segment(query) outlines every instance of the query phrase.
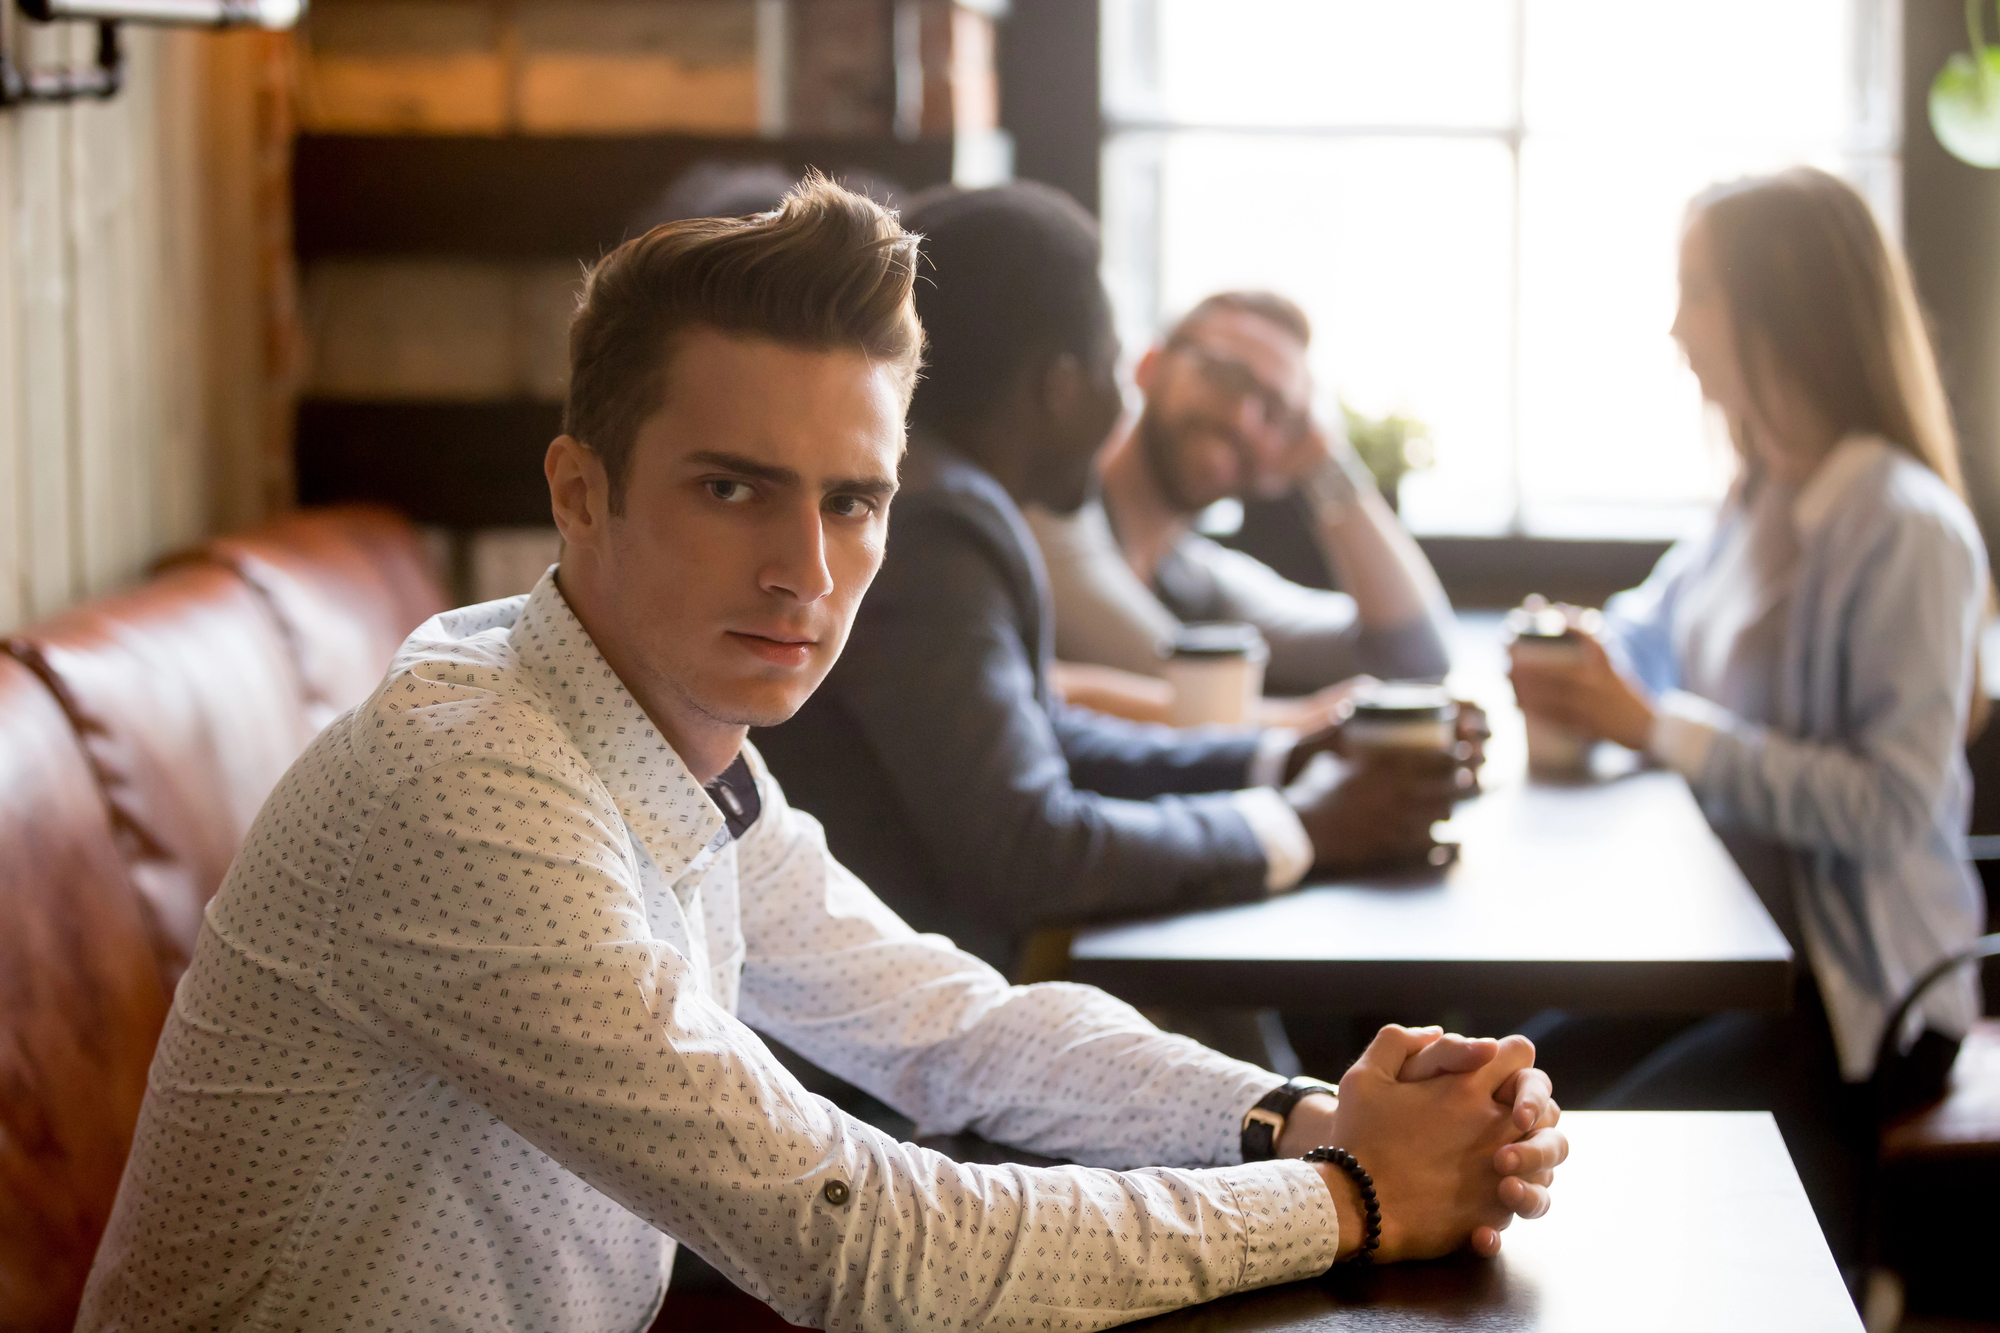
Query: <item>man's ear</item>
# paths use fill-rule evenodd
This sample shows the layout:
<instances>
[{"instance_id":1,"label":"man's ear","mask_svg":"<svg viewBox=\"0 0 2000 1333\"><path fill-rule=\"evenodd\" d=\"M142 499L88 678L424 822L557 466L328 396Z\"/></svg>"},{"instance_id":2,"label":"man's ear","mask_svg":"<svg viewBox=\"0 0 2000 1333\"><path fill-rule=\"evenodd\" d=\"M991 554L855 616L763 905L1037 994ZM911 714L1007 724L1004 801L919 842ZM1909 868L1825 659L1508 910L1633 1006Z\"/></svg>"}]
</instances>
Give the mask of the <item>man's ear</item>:
<instances>
[{"instance_id":1,"label":"man's ear","mask_svg":"<svg viewBox=\"0 0 2000 1333\"><path fill-rule=\"evenodd\" d=\"M1047 421L1059 432L1064 432L1073 426L1089 400L1089 386L1081 360L1074 353L1063 352L1055 355L1048 361L1041 375L1041 407Z\"/></svg>"},{"instance_id":2,"label":"man's ear","mask_svg":"<svg viewBox=\"0 0 2000 1333\"><path fill-rule=\"evenodd\" d=\"M567 434L556 437L545 452L544 471L550 494L553 518L566 547L592 548L602 540L610 516L609 477L599 454Z\"/></svg>"},{"instance_id":3,"label":"man's ear","mask_svg":"<svg viewBox=\"0 0 2000 1333\"><path fill-rule=\"evenodd\" d=\"M1149 347L1137 364L1134 370L1134 384L1142 395L1150 394L1159 374L1165 353L1164 347L1156 342Z\"/></svg>"}]
</instances>

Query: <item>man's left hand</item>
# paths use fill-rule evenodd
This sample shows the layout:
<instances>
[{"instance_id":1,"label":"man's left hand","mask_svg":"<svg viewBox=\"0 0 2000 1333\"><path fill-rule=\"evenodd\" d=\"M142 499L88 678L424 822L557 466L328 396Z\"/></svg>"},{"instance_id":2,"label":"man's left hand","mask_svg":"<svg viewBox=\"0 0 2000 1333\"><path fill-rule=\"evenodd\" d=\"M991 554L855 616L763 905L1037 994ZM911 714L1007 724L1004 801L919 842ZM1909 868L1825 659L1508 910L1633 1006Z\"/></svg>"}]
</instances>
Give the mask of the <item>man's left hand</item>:
<instances>
[{"instance_id":1,"label":"man's left hand","mask_svg":"<svg viewBox=\"0 0 2000 1333\"><path fill-rule=\"evenodd\" d=\"M1525 1066L1496 1087L1494 1100L1510 1106L1518 1137L1495 1152L1494 1167L1501 1177L1498 1187L1499 1202L1514 1216L1533 1219L1548 1212L1554 1170L1567 1157L1567 1139L1557 1127L1561 1112L1552 1094L1552 1083L1545 1071ZM1466 1038L1435 1027L1415 1030L1428 1041L1404 1063L1396 1078L1402 1083L1437 1077L1469 1074L1490 1064L1502 1053L1503 1040ZM1334 1144L1335 1097L1315 1093L1302 1099L1287 1117L1284 1132L1273 1147L1279 1157L1297 1157L1318 1146ZM1501 1228L1485 1226L1473 1231L1472 1248L1486 1258L1499 1253ZM1507 1047L1525 1046L1532 1060L1532 1044L1523 1036L1503 1038Z\"/></svg>"}]
</instances>

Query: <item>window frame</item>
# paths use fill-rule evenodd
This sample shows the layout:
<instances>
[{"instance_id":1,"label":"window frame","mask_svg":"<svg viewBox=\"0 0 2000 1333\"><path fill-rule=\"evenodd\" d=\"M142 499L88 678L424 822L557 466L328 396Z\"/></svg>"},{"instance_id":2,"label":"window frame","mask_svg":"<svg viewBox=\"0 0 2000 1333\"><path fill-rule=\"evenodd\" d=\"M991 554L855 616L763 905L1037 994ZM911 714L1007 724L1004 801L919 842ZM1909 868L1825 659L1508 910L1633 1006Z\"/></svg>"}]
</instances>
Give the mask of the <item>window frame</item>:
<instances>
[{"instance_id":1,"label":"window frame","mask_svg":"<svg viewBox=\"0 0 2000 1333\"><path fill-rule=\"evenodd\" d=\"M1143 72L1145 35L1140 32L1157 0L1099 0L1100 84L1100 215L1106 223L1133 216L1133 203L1119 197L1129 182L1111 167L1113 154L1148 146L1155 161L1168 138L1180 134L1359 141L1392 139L1475 140L1498 144L1506 151L1509 194L1504 428L1508 495L1507 520L1490 532L1427 532L1420 535L1455 541L1548 540L1594 546L1606 541L1633 540L1651 547L1662 537L1661 514L1679 510L1611 501L1566 506L1568 510L1646 518L1636 523L1608 521L1597 531L1573 522L1532 522L1535 500L1527 494L1523 430L1523 339L1524 331L1523 150L1533 133L1528 123L1528 0L1508 0L1507 118L1499 124L1229 123L1173 118L1160 111L1156 84ZM1902 69L1902 0L1848 0L1848 77L1853 108L1841 154L1840 171L1867 196L1892 239L1901 239ZM1155 169L1146 206L1144 274L1105 271L1128 340L1155 337L1164 317L1160 190ZM1628 539L1634 526L1645 535Z\"/></svg>"}]
</instances>

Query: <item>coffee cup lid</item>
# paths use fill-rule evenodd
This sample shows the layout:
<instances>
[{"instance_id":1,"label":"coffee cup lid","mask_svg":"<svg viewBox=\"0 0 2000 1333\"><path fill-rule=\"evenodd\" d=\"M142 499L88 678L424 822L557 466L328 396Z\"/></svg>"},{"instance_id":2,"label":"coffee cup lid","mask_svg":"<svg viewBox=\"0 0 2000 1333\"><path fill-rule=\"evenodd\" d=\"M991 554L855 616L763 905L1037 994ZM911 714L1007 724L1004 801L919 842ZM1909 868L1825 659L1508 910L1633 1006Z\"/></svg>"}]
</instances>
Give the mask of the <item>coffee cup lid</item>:
<instances>
[{"instance_id":1,"label":"coffee cup lid","mask_svg":"<svg viewBox=\"0 0 2000 1333\"><path fill-rule=\"evenodd\" d=\"M1426 721L1447 718L1455 712L1455 703L1446 687L1423 682L1376 682L1359 690L1352 696L1352 719L1368 721Z\"/></svg>"},{"instance_id":2,"label":"coffee cup lid","mask_svg":"<svg viewBox=\"0 0 2000 1333\"><path fill-rule=\"evenodd\" d=\"M1508 613L1505 623L1507 634L1514 639L1560 640L1577 638L1579 634L1559 608L1543 604L1539 606L1525 605Z\"/></svg>"},{"instance_id":3,"label":"coffee cup lid","mask_svg":"<svg viewBox=\"0 0 2000 1333\"><path fill-rule=\"evenodd\" d=\"M1244 658L1252 660L1265 660L1268 651L1264 638L1254 625L1235 622L1208 622L1181 626L1168 646L1168 656L1179 658Z\"/></svg>"}]
</instances>

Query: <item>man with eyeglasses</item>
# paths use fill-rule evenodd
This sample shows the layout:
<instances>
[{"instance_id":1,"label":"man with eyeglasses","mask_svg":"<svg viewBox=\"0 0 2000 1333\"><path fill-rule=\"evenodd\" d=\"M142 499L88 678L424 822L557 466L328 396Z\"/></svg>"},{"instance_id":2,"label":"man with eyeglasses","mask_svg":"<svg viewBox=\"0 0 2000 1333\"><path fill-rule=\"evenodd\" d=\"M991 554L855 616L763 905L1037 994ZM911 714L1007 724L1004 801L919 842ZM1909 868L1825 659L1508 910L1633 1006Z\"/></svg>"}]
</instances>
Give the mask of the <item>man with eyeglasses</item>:
<instances>
[{"instance_id":1,"label":"man with eyeglasses","mask_svg":"<svg viewBox=\"0 0 2000 1333\"><path fill-rule=\"evenodd\" d=\"M1265 686L1272 695L1319 696L1318 702L1291 711L1288 717L1310 721L1339 695L1338 683L1363 673L1391 679L1440 677L1448 667L1444 635L1451 611L1434 573L1343 438L1311 415L1312 377L1306 360L1311 327L1296 303L1269 292L1227 292L1204 299L1141 359L1135 375L1145 403L1135 427L1108 446L1100 460L1102 498L1069 513L1032 505L1025 513L1050 568L1058 659L1153 675L1160 673L1159 646L1185 622L1224 620L1256 624L1271 648ZM1274 498L1300 486L1313 513L1315 534L1343 592L1301 587L1244 553L1226 548L1194 532L1193 517L1220 499ZM1085 678L1101 690L1117 686L1100 676Z\"/></svg>"}]
</instances>

